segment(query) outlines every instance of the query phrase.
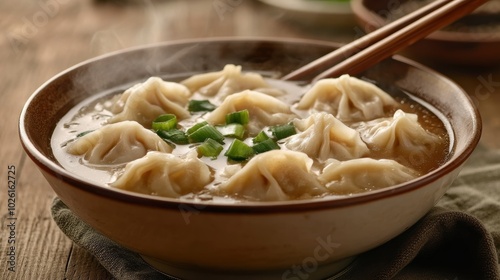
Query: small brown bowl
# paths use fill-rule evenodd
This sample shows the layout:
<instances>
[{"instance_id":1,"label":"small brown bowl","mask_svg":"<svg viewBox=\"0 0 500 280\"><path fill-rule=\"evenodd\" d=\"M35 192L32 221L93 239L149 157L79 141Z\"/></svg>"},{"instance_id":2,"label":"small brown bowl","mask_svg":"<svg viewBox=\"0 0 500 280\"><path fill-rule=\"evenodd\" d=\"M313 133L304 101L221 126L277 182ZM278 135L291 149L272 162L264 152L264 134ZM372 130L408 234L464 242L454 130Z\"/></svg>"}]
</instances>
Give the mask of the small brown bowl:
<instances>
[{"instance_id":1,"label":"small brown bowl","mask_svg":"<svg viewBox=\"0 0 500 280\"><path fill-rule=\"evenodd\" d=\"M427 62L442 63L465 66L484 67L498 66L500 63L500 18L500 11L493 13L488 13L488 10L481 8L447 27L433 33L424 39L407 48L403 53L416 59L421 59ZM395 2L390 0L352 0L351 7L357 22L364 31L369 33L387 24L392 19L397 18L414 10L421 6L418 0L404 0ZM486 26L491 26L488 29L484 28Z\"/></svg>"},{"instance_id":2,"label":"small brown bowl","mask_svg":"<svg viewBox=\"0 0 500 280\"><path fill-rule=\"evenodd\" d=\"M20 138L27 154L37 165L60 199L81 219L96 230L122 246L136 252L156 268L183 279L247 279L279 279L293 276L293 266L307 267L309 279L322 279L332 275L351 261L353 257L382 244L400 234L420 219L436 204L459 173L461 168L478 143L481 132L480 116L467 94L451 80L412 61L399 57L389 59L360 74L392 93L403 90L410 93L434 106L449 121L452 144L452 153L443 165L429 173L409 182L379 190L342 197L329 197L324 199L280 202L243 202L235 204L219 204L215 202L182 202L175 199L149 196L94 184L78 174L68 172L55 159L51 145L51 136L58 121L73 107L83 100L107 90L128 84L155 75L167 77L220 70L225 64L237 64L247 71L262 71L281 76L337 48L337 44L324 42L286 39L223 39L218 39L172 42L117 52L81 63L59 74L44 84L30 97L20 115Z\"/></svg>"}]
</instances>

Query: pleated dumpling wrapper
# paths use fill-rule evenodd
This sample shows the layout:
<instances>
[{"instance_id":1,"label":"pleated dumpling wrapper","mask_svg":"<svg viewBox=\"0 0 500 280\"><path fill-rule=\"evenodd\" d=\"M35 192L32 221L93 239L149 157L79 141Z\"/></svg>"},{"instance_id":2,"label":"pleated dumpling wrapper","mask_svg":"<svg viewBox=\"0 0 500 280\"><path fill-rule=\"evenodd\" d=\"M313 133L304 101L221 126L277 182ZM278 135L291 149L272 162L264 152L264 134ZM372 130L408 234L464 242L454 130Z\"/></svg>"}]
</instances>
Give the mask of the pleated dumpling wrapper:
<instances>
[{"instance_id":1,"label":"pleated dumpling wrapper","mask_svg":"<svg viewBox=\"0 0 500 280\"><path fill-rule=\"evenodd\" d=\"M224 182L219 185L218 189L221 193L253 201L280 201L309 198L322 195L328 190L320 184L315 175L311 173L311 168L314 161L304 153L284 150L273 150L254 156L246 165Z\"/></svg>"},{"instance_id":2,"label":"pleated dumpling wrapper","mask_svg":"<svg viewBox=\"0 0 500 280\"><path fill-rule=\"evenodd\" d=\"M119 164L128 162L143 157L148 151L157 151L167 153L172 152L172 147L168 144L152 131L145 128L135 121L124 121L118 123L105 125L100 128L81 137L69 144L67 149L68 153L75 155L82 155L86 162L93 164Z\"/></svg>"},{"instance_id":3,"label":"pleated dumpling wrapper","mask_svg":"<svg viewBox=\"0 0 500 280\"><path fill-rule=\"evenodd\" d=\"M416 171L401 164L393 160L386 159L359 158L346 161L331 160L326 166L318 178L321 183L324 184L330 193L340 195L344 195L360 193L375 190L392 186L409 181L420 175Z\"/></svg>"},{"instance_id":4,"label":"pleated dumpling wrapper","mask_svg":"<svg viewBox=\"0 0 500 280\"><path fill-rule=\"evenodd\" d=\"M251 72L245 73L242 72L242 67L235 65L229 64L224 67L222 71L212 72L194 75L191 77L181 82L184 85L193 93L198 93L207 97L212 97L222 102L227 96L246 90L254 90L272 96L278 96L284 94L284 92L270 86L260 74Z\"/></svg>"},{"instance_id":5,"label":"pleated dumpling wrapper","mask_svg":"<svg viewBox=\"0 0 500 280\"><path fill-rule=\"evenodd\" d=\"M189 111L185 108L189 101L191 94L189 90L184 86L178 83L164 81L158 77L152 77L144 82L135 85L125 91L112 106L110 110L114 115L107 122L114 123L126 120L136 121L147 128L151 128L152 121L162 114L173 114L180 120L191 117Z\"/></svg>"},{"instance_id":6,"label":"pleated dumpling wrapper","mask_svg":"<svg viewBox=\"0 0 500 280\"><path fill-rule=\"evenodd\" d=\"M370 120L384 116L386 108L398 106L397 101L384 91L375 85L366 81L347 75L343 75L338 78L332 78L320 80L311 87L304 95L298 103L297 108L303 110L308 110L311 112L326 112L330 113L343 122L364 121Z\"/></svg>"},{"instance_id":7,"label":"pleated dumpling wrapper","mask_svg":"<svg viewBox=\"0 0 500 280\"><path fill-rule=\"evenodd\" d=\"M357 131L347 126L329 113L322 112L320 113L314 113L306 119L295 119L293 122L299 133L284 139L284 144L288 149L305 153L310 157L323 162L330 158L344 160L362 157L367 154L369 150Z\"/></svg>"},{"instance_id":8,"label":"pleated dumpling wrapper","mask_svg":"<svg viewBox=\"0 0 500 280\"><path fill-rule=\"evenodd\" d=\"M213 180L209 167L198 158L195 150L182 157L176 156L172 154L157 152L150 152L144 157L131 162L127 164L122 175L115 181L109 184L113 187L140 193L173 198L177 198L183 195L197 192L201 190Z\"/></svg>"}]
</instances>

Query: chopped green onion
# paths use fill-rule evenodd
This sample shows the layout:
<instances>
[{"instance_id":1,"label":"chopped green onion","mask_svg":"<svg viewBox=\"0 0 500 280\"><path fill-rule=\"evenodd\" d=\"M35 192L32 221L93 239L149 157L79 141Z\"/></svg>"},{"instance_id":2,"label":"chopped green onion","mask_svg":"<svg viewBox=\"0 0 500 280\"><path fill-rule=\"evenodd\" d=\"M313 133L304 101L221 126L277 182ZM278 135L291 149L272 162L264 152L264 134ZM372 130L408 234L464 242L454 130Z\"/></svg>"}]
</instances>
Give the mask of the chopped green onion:
<instances>
[{"instance_id":1,"label":"chopped green onion","mask_svg":"<svg viewBox=\"0 0 500 280\"><path fill-rule=\"evenodd\" d=\"M209 102L211 101L205 100L190 100L188 104L188 110L191 112L214 111L212 110L216 109L216 105L215 105Z\"/></svg>"},{"instance_id":2,"label":"chopped green onion","mask_svg":"<svg viewBox=\"0 0 500 280\"><path fill-rule=\"evenodd\" d=\"M161 130L157 131L157 135L161 137L163 139L167 141L169 141L176 144L189 144L188 138L185 132L182 131L177 129L173 129L169 130Z\"/></svg>"},{"instance_id":3,"label":"chopped green onion","mask_svg":"<svg viewBox=\"0 0 500 280\"><path fill-rule=\"evenodd\" d=\"M243 125L235 123L231 123L233 124L229 124L222 126L218 126L216 127L224 136L229 137L241 139L243 138L245 133L245 129Z\"/></svg>"},{"instance_id":4,"label":"chopped green onion","mask_svg":"<svg viewBox=\"0 0 500 280\"><path fill-rule=\"evenodd\" d=\"M202 127L208 124L206 121L204 121L199 123L198 123L191 127L192 128L187 129L186 133L189 134L190 134Z\"/></svg>"},{"instance_id":5,"label":"chopped green onion","mask_svg":"<svg viewBox=\"0 0 500 280\"><path fill-rule=\"evenodd\" d=\"M152 123L152 129L156 131L161 130L169 130L175 128L177 125L177 119L175 115L171 114L163 114L165 115L161 115L155 119Z\"/></svg>"},{"instance_id":6,"label":"chopped green onion","mask_svg":"<svg viewBox=\"0 0 500 280\"><path fill-rule=\"evenodd\" d=\"M235 112L227 114L226 117L226 124L237 123L243 125L244 125L248 124L249 120L249 111L245 109L245 110Z\"/></svg>"},{"instance_id":7,"label":"chopped green onion","mask_svg":"<svg viewBox=\"0 0 500 280\"><path fill-rule=\"evenodd\" d=\"M280 147L274 140L269 138L256 144L252 147L255 153L257 154L266 152L272 150L279 150L280 148Z\"/></svg>"},{"instance_id":8,"label":"chopped green onion","mask_svg":"<svg viewBox=\"0 0 500 280\"><path fill-rule=\"evenodd\" d=\"M226 151L224 155L226 156L230 159L238 161L242 161L247 159L254 155L254 150L249 146L242 141L238 139L234 139L227 151Z\"/></svg>"},{"instance_id":9,"label":"chopped green onion","mask_svg":"<svg viewBox=\"0 0 500 280\"><path fill-rule=\"evenodd\" d=\"M268 135L263 131L262 131L258 133L252 140L254 144L262 142L265 140L270 139Z\"/></svg>"},{"instance_id":10,"label":"chopped green onion","mask_svg":"<svg viewBox=\"0 0 500 280\"><path fill-rule=\"evenodd\" d=\"M197 148L198 153L203 156L213 158L213 159L217 157L223 149L223 146L219 143L211 138L208 138L200 145Z\"/></svg>"},{"instance_id":11,"label":"chopped green onion","mask_svg":"<svg viewBox=\"0 0 500 280\"><path fill-rule=\"evenodd\" d=\"M87 130L89 131L85 131L77 134L76 137L78 138L86 135L94 131L95 130Z\"/></svg>"},{"instance_id":12,"label":"chopped green onion","mask_svg":"<svg viewBox=\"0 0 500 280\"><path fill-rule=\"evenodd\" d=\"M283 139L295 134L296 134L296 131L294 126L292 122L288 124L271 127L271 131L273 135L276 139L277 140Z\"/></svg>"},{"instance_id":13,"label":"chopped green onion","mask_svg":"<svg viewBox=\"0 0 500 280\"><path fill-rule=\"evenodd\" d=\"M205 141L208 138L210 138L222 144L223 144L224 137L214 126L207 124L206 124L188 135L188 138L191 143L196 143Z\"/></svg>"}]
</instances>

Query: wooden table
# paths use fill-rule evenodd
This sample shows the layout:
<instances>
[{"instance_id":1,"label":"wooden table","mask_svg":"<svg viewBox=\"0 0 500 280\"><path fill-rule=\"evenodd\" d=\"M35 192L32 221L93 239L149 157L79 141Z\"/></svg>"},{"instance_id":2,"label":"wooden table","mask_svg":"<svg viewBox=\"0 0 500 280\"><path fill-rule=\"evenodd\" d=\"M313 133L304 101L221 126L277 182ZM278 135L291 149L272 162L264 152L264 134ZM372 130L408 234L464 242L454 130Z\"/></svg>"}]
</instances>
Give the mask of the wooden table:
<instances>
[{"instance_id":1,"label":"wooden table","mask_svg":"<svg viewBox=\"0 0 500 280\"><path fill-rule=\"evenodd\" d=\"M0 279L106 279L111 277L89 254L71 242L57 227L50 216L50 205L55 195L35 166L25 154L19 142L17 122L22 106L34 90L55 74L77 63L100 54L129 47L169 40L200 37L231 36L297 37L346 42L359 36L359 28L352 26L345 28L313 28L299 19L291 22L286 12L249 0L234 1L222 0L162 1L158 0L98 1L47 0L39 1L0 1L0 47L0 106L0 143L1 174L0 193L0 213L2 220L0 239ZM484 130L481 144L491 148L500 148L500 109L500 69L470 70L440 66L438 70L454 79L465 88L476 102L483 116ZM8 229L8 172L15 169L16 192L15 213L15 232ZM15 273L8 270L8 250L15 237Z\"/></svg>"}]
</instances>

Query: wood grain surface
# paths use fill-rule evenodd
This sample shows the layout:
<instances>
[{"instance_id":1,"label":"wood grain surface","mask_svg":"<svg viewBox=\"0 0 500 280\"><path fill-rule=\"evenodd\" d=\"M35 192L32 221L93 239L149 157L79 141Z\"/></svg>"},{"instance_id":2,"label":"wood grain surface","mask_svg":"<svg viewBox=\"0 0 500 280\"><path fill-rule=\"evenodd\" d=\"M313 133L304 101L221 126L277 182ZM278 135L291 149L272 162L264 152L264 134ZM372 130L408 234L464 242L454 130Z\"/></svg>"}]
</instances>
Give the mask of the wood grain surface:
<instances>
[{"instance_id":1,"label":"wood grain surface","mask_svg":"<svg viewBox=\"0 0 500 280\"><path fill-rule=\"evenodd\" d=\"M57 227L50 216L50 205L55 195L36 167L24 153L18 137L18 118L23 105L32 93L46 81L59 72L82 61L111 51L168 40L221 36L252 36L308 38L344 42L350 41L361 35L357 26L339 28L328 26L315 26L313 22L305 22L299 17L292 18L284 11L270 7L253 0L230 1L226 0L141 0L129 1L20 0L16 1L0 1L0 146L1 173L0 192L0 215L1 219L0 240L0 279L110 279L111 277L92 256L71 242ZM481 144L490 148L500 148L500 69L468 69L443 65L431 66L451 77L467 90L478 106L483 116L484 130ZM16 199L14 215L10 215L8 201L8 167L15 167ZM9 270L10 246L15 246L15 273ZM14 236L9 226L12 221L9 217L16 217ZM10 243L15 237L15 245Z\"/></svg>"}]
</instances>

